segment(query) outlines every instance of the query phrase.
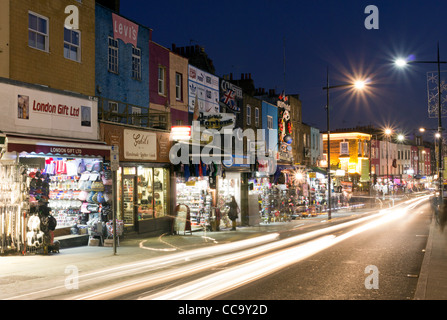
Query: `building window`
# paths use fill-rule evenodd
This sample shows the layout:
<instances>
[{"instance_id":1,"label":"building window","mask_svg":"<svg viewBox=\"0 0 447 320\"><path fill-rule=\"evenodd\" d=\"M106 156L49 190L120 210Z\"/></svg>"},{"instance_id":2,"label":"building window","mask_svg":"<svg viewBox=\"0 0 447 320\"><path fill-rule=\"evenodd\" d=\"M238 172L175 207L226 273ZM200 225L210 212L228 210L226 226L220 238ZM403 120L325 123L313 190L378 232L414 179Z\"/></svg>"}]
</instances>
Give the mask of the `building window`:
<instances>
[{"instance_id":1,"label":"building window","mask_svg":"<svg viewBox=\"0 0 447 320\"><path fill-rule=\"evenodd\" d=\"M106 119L115 122L120 122L118 117L117 116L119 112L118 107L118 103L109 101L108 103L108 107L110 114L110 119Z\"/></svg>"},{"instance_id":2,"label":"building window","mask_svg":"<svg viewBox=\"0 0 447 320\"><path fill-rule=\"evenodd\" d=\"M267 129L273 129L273 117L268 115L267 118Z\"/></svg>"},{"instance_id":3,"label":"building window","mask_svg":"<svg viewBox=\"0 0 447 320\"><path fill-rule=\"evenodd\" d=\"M158 93L161 95L166 95L165 86L165 67L161 66L159 66L158 69Z\"/></svg>"},{"instance_id":4,"label":"building window","mask_svg":"<svg viewBox=\"0 0 447 320\"><path fill-rule=\"evenodd\" d=\"M118 73L118 41L110 37L108 39L108 70L109 72Z\"/></svg>"},{"instance_id":5,"label":"building window","mask_svg":"<svg viewBox=\"0 0 447 320\"><path fill-rule=\"evenodd\" d=\"M178 73L176 73L175 78L176 97L176 100L179 101L183 100L182 97L182 74Z\"/></svg>"},{"instance_id":6,"label":"building window","mask_svg":"<svg viewBox=\"0 0 447 320\"><path fill-rule=\"evenodd\" d=\"M141 124L141 108L137 107L132 107L132 113L131 124L133 125L140 126Z\"/></svg>"},{"instance_id":7,"label":"building window","mask_svg":"<svg viewBox=\"0 0 447 320\"><path fill-rule=\"evenodd\" d=\"M81 61L81 50L80 33L79 31L71 30L64 28L64 57L71 60L79 62Z\"/></svg>"},{"instance_id":8,"label":"building window","mask_svg":"<svg viewBox=\"0 0 447 320\"><path fill-rule=\"evenodd\" d=\"M251 124L251 106L249 105L247 105L246 110L246 124L249 125Z\"/></svg>"},{"instance_id":9,"label":"building window","mask_svg":"<svg viewBox=\"0 0 447 320\"><path fill-rule=\"evenodd\" d=\"M29 18L29 23L28 32L29 36L28 41L29 46L33 48L48 52L49 48L49 25L48 18L39 15L35 13L29 12L28 16Z\"/></svg>"},{"instance_id":10,"label":"building window","mask_svg":"<svg viewBox=\"0 0 447 320\"><path fill-rule=\"evenodd\" d=\"M255 110L255 126L258 127L259 125L259 108L256 107Z\"/></svg>"},{"instance_id":11,"label":"building window","mask_svg":"<svg viewBox=\"0 0 447 320\"><path fill-rule=\"evenodd\" d=\"M347 142L341 142L340 145L340 155L349 155L349 143Z\"/></svg>"},{"instance_id":12,"label":"building window","mask_svg":"<svg viewBox=\"0 0 447 320\"><path fill-rule=\"evenodd\" d=\"M132 48L132 78L136 79L137 80L141 80L141 49L133 47Z\"/></svg>"}]
</instances>

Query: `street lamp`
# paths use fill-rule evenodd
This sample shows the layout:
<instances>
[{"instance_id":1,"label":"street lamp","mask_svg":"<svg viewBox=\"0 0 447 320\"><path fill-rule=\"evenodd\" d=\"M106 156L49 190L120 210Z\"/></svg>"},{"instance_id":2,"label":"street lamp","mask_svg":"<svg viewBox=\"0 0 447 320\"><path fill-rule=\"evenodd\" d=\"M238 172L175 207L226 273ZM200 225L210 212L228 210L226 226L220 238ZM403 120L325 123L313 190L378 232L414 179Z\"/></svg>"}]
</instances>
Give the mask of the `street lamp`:
<instances>
[{"instance_id":1,"label":"street lamp","mask_svg":"<svg viewBox=\"0 0 447 320\"><path fill-rule=\"evenodd\" d=\"M441 205L443 200L442 187L442 171L443 167L442 158L442 135L441 137L442 131L442 125L441 120L442 110L441 97L442 91L441 93L440 64L443 63L447 63L446 61L440 61L439 43L438 41L437 48L437 61L413 61L415 60L408 61L405 59L400 58L395 61L395 64L399 67L404 67L408 64L418 63L433 64L437 64L438 84L438 124L439 142L439 146L440 151L438 157L439 164L438 171L439 187L438 185L439 191L439 195L440 203Z\"/></svg>"},{"instance_id":2,"label":"street lamp","mask_svg":"<svg viewBox=\"0 0 447 320\"><path fill-rule=\"evenodd\" d=\"M330 86L329 83L329 68L327 68L327 79L326 86L322 90L326 90L327 102L326 108L327 114L327 143L328 149L327 147L328 152L327 157L327 172L328 206L328 220L332 219L331 218L331 176L330 169L331 171L330 156L330 115L329 92L330 89L352 87L358 90L363 90L365 86L365 80L358 80L353 83L349 83Z\"/></svg>"}]
</instances>

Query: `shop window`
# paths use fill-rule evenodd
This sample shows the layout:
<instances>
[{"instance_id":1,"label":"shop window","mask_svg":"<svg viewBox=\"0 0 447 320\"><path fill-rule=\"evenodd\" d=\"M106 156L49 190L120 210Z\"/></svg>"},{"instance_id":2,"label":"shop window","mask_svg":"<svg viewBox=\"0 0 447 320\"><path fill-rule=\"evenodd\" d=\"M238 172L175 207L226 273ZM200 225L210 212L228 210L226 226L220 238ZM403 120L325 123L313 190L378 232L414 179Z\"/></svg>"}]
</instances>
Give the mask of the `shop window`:
<instances>
[{"instance_id":1,"label":"shop window","mask_svg":"<svg viewBox=\"0 0 447 320\"><path fill-rule=\"evenodd\" d=\"M168 193L167 195L168 174L167 169L161 168L150 168L138 167L137 186L137 197L136 202L137 208L137 216L139 221L144 220L163 217L167 215L168 205Z\"/></svg>"},{"instance_id":2,"label":"shop window","mask_svg":"<svg viewBox=\"0 0 447 320\"><path fill-rule=\"evenodd\" d=\"M210 227L210 217L212 213L212 206L215 195L210 187L209 181L208 177L189 177L186 182L184 178L178 178L176 187L177 191L177 205L185 205L189 207L190 211L190 218L192 231L193 230L201 229Z\"/></svg>"}]
</instances>

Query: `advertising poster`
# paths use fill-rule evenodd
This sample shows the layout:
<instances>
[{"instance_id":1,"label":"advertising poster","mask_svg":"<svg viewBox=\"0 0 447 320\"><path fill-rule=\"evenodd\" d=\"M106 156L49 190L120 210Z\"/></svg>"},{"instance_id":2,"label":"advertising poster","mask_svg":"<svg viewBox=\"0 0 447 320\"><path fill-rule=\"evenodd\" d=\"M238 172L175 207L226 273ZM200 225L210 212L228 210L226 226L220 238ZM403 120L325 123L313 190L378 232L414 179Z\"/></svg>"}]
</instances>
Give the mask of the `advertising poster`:
<instances>
[{"instance_id":1,"label":"advertising poster","mask_svg":"<svg viewBox=\"0 0 447 320\"><path fill-rule=\"evenodd\" d=\"M189 64L188 69L189 100L188 98L189 113L193 113L194 111L195 105L198 104L198 111L208 113L219 113L219 78L215 76L190 65Z\"/></svg>"}]
</instances>

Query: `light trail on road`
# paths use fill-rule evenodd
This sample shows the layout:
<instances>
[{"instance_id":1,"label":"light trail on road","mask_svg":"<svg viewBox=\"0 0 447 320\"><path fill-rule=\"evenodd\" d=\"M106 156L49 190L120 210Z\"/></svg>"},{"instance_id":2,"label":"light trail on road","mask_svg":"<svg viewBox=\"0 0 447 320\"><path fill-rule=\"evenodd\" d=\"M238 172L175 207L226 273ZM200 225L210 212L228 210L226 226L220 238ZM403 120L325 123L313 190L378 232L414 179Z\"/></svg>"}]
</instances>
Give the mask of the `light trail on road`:
<instances>
[{"instance_id":1,"label":"light trail on road","mask_svg":"<svg viewBox=\"0 0 447 320\"><path fill-rule=\"evenodd\" d=\"M248 248L273 241L279 238L279 233L273 233L261 236L239 241L202 248L171 254L157 258L146 259L138 262L125 264L92 272L87 273L79 276L78 282L80 288L83 284L90 285L95 282L103 283L110 280L115 280L119 278L166 267L206 257L211 255L222 254ZM55 295L63 291L67 291L64 278L60 280L60 285L55 286L45 289L22 294L4 299L5 300L28 299L39 298L43 295ZM57 283L56 278L53 283Z\"/></svg>"},{"instance_id":2,"label":"light trail on road","mask_svg":"<svg viewBox=\"0 0 447 320\"><path fill-rule=\"evenodd\" d=\"M258 259L208 276L155 294L139 297L143 300L201 300L208 299L239 287L271 274L309 257L360 233L393 221L403 217L409 211L428 199L426 197L405 202L406 206L400 208L381 211L380 218L358 227L339 236L331 235L321 237L317 239L290 249L285 249L276 253L270 254Z\"/></svg>"},{"instance_id":3,"label":"light trail on road","mask_svg":"<svg viewBox=\"0 0 447 320\"><path fill-rule=\"evenodd\" d=\"M344 240L347 236L336 237L330 234L345 228L373 220L370 225L377 224L376 219L392 219L398 217L392 213L396 210L382 210L378 213L357 219L333 225L299 235L279 240L280 234L274 233L248 239L170 254L158 258L146 259L140 262L125 264L92 272L79 276L79 287L88 286L92 288L92 284L98 284L98 289L77 294L67 298L80 300L95 299L111 299L122 296L130 295L137 290L141 292L156 285L160 285L218 267L239 263L250 258L255 259L252 263L258 261L265 261L253 267L263 271L255 275L245 271L238 272L247 273L249 279L254 279L280 269L298 259L303 259L333 245L338 242ZM67 296L70 292L65 288L64 280L58 281L54 280L54 284L61 283L61 285L15 296L7 299L29 299L47 297ZM234 287L227 282L220 291L209 292L197 299L205 299ZM395 206L408 209L427 199L419 198L415 200L406 201L404 205ZM101 284L115 282L129 276L129 280L99 288ZM159 296L148 295L141 298L145 299L155 299ZM239 285L251 280L239 278ZM283 250L268 256L269 251ZM364 230L362 226L356 229L358 233ZM224 271L236 270L237 266ZM292 249L284 249L291 246L297 246ZM299 244L305 241L309 243ZM171 269L165 270L168 266ZM218 271L215 275L219 275Z\"/></svg>"}]
</instances>

